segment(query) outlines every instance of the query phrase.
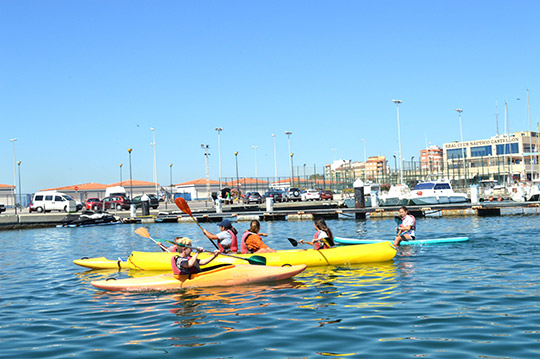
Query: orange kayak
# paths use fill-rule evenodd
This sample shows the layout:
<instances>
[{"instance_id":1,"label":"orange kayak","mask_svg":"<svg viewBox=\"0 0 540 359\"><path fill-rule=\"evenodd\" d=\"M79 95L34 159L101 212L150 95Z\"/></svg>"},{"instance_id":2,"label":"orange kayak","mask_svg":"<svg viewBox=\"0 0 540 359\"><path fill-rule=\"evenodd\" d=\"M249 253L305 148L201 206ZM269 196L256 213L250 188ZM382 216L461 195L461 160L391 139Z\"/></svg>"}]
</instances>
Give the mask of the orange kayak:
<instances>
[{"instance_id":1,"label":"orange kayak","mask_svg":"<svg viewBox=\"0 0 540 359\"><path fill-rule=\"evenodd\" d=\"M290 278L304 270L307 265L300 265L281 267L238 264L240 265L219 265L208 269L200 273L189 275L180 275L176 276L170 273L147 277L134 277L121 279L117 280L113 279L96 281L92 281L91 284L96 287L101 289L113 291L171 291L183 288L196 287L214 287L223 286L227 287L257 283L278 281Z\"/></svg>"}]
</instances>

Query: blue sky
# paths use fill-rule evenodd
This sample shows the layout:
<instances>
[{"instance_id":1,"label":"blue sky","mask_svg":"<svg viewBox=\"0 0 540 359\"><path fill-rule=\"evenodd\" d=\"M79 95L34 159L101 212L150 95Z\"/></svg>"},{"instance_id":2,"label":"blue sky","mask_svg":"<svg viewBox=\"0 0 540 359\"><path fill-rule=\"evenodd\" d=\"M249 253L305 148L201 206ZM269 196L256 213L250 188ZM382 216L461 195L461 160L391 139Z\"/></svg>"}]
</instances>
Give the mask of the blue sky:
<instances>
[{"instance_id":1,"label":"blue sky","mask_svg":"<svg viewBox=\"0 0 540 359\"><path fill-rule=\"evenodd\" d=\"M214 127L224 127L221 137L222 176L235 177L234 151L238 151L239 177L255 175L255 144L259 176L274 176L274 144L272 134L276 134L278 176L289 175L287 131L292 131L291 144L295 165L321 166L335 159L364 160L363 137L366 141L367 156L384 155L391 159L398 147L396 108L391 99L400 99L401 138L404 158L417 157L428 142L439 146L460 138L457 108L462 108L464 140L488 138L496 134L496 105L498 101L499 132L504 132L504 101L508 102L509 131L529 130L526 89L530 90L532 128L539 122L540 1L312 1L0 1L0 106L1 130L0 183L13 185L13 138L17 138L16 159L21 161L22 192L88 182L111 183L119 180L119 163L124 163L123 180L129 177L127 148L132 148L133 179L153 181L152 131L155 127L158 179L161 184L169 184L169 164L173 163L173 183L205 177L205 163L201 143L210 145L210 178L218 180L218 137Z\"/></svg>"}]
</instances>

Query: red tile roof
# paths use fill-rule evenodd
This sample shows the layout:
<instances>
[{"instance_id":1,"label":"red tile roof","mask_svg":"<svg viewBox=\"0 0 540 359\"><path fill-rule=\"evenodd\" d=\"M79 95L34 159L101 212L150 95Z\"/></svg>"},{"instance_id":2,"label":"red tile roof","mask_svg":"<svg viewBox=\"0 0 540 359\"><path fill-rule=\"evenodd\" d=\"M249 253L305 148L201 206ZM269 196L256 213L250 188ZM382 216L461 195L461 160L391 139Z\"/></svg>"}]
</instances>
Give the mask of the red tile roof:
<instances>
[{"instance_id":1,"label":"red tile roof","mask_svg":"<svg viewBox=\"0 0 540 359\"><path fill-rule=\"evenodd\" d=\"M177 186L192 185L190 184L197 185L206 185L207 181L206 179L200 178L199 179L193 180L190 181L177 184L175 185ZM211 180L209 180L209 183L212 184L219 184L219 181Z\"/></svg>"}]
</instances>

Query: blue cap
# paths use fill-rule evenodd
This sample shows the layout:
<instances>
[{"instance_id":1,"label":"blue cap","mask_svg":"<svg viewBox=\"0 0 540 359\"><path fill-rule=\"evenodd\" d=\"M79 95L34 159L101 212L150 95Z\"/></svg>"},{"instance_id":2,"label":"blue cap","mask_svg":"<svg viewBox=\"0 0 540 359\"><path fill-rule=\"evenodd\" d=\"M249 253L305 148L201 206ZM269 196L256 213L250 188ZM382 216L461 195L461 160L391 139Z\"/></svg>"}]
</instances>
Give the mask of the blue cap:
<instances>
[{"instance_id":1,"label":"blue cap","mask_svg":"<svg viewBox=\"0 0 540 359\"><path fill-rule=\"evenodd\" d=\"M231 226L231 222L229 220L225 219L221 221L218 225L218 226L223 227L225 227L226 228Z\"/></svg>"}]
</instances>

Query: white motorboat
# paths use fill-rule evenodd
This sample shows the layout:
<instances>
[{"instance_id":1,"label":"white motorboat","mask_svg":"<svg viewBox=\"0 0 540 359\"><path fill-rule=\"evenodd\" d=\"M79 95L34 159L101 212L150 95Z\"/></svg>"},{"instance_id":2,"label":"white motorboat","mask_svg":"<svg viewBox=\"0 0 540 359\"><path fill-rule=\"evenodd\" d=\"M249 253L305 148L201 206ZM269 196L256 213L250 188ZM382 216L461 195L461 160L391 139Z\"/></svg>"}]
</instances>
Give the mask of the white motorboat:
<instances>
[{"instance_id":1,"label":"white motorboat","mask_svg":"<svg viewBox=\"0 0 540 359\"><path fill-rule=\"evenodd\" d=\"M388 192L386 192L380 195L380 206L395 206L408 205L410 200L409 199L411 192L410 188L404 184L397 184L391 186Z\"/></svg>"},{"instance_id":2,"label":"white motorboat","mask_svg":"<svg viewBox=\"0 0 540 359\"><path fill-rule=\"evenodd\" d=\"M454 192L449 182L445 181L431 181L417 184L411 192L410 197L409 197L412 204L419 205L434 205L438 204L461 203L469 201L469 199L465 193Z\"/></svg>"},{"instance_id":3,"label":"white motorboat","mask_svg":"<svg viewBox=\"0 0 540 359\"><path fill-rule=\"evenodd\" d=\"M525 197L526 201L539 201L540 199L540 181L539 179L535 179L529 186L526 192Z\"/></svg>"}]
</instances>

